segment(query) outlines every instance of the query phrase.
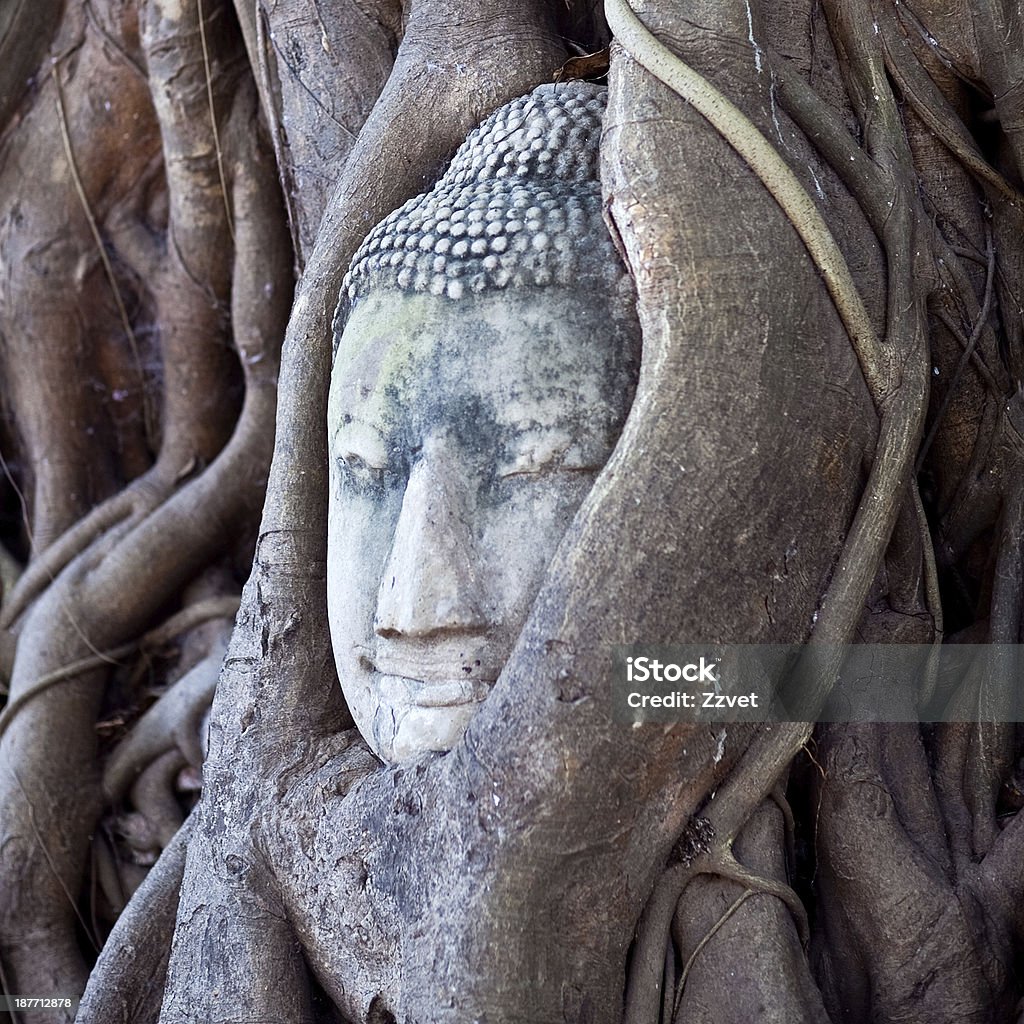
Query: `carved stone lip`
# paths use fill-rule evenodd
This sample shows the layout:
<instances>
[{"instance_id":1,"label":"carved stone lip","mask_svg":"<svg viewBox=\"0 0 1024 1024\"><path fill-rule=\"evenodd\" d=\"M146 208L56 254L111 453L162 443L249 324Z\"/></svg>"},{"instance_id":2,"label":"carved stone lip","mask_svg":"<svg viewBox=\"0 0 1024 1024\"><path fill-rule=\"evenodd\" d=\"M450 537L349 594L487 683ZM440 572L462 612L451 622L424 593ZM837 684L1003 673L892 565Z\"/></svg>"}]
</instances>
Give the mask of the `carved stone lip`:
<instances>
[{"instance_id":1,"label":"carved stone lip","mask_svg":"<svg viewBox=\"0 0 1024 1024\"><path fill-rule=\"evenodd\" d=\"M378 673L426 684L481 681L489 685L496 679L504 663L498 648L484 637L449 636L422 638L378 638L372 648L365 648L362 655Z\"/></svg>"},{"instance_id":2,"label":"carved stone lip","mask_svg":"<svg viewBox=\"0 0 1024 1024\"><path fill-rule=\"evenodd\" d=\"M408 676L388 673L379 666L375 666L380 675L378 680L381 696L393 704L408 704L424 708L449 708L478 703L484 700L490 691L494 681L475 679L416 679Z\"/></svg>"}]
</instances>

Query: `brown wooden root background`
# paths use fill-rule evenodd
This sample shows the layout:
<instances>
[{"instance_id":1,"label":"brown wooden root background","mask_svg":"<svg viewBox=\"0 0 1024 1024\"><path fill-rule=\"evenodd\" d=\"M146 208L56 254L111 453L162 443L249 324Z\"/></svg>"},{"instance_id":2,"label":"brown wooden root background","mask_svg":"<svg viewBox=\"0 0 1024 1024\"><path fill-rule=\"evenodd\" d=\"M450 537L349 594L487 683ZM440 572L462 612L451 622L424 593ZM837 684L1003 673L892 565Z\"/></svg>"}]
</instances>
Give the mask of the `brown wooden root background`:
<instances>
[{"instance_id":1,"label":"brown wooden root background","mask_svg":"<svg viewBox=\"0 0 1024 1024\"><path fill-rule=\"evenodd\" d=\"M251 1020L405 1022L996 1021L1017 1013L1024 899L1021 744L1016 725L619 728L607 713L610 644L635 640L1021 642L1024 579L1023 224L1024 23L1015 7L997 2L635 0L631 7L659 42L729 98L789 165L835 237L878 343L865 358L782 206L722 133L645 68L645 52L613 43L602 167L609 215L637 286L645 366L624 438L573 527L494 693L455 752L407 770L381 768L354 734L335 679L325 612L325 414L331 323L345 265L369 227L432 181L468 130L494 108L609 40L598 5L527 0L258 0L49 0L0 10L0 652L0 981L7 993L84 995L80 1021Z\"/></svg>"}]
</instances>

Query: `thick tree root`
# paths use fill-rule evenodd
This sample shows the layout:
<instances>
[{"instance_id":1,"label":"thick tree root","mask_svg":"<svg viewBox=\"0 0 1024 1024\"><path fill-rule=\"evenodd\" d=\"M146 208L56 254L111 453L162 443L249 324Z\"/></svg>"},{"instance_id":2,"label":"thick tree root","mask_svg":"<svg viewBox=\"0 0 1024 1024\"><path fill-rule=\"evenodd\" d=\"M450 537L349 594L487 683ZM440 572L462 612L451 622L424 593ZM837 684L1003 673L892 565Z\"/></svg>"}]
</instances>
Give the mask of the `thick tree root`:
<instances>
[{"instance_id":1,"label":"thick tree root","mask_svg":"<svg viewBox=\"0 0 1024 1024\"><path fill-rule=\"evenodd\" d=\"M884 181L886 188L869 199L872 212L885 203L885 215L872 218L889 256L886 340L878 342L843 257L811 198L770 143L740 111L645 29L624 0L606 2L610 25L631 56L695 106L746 160L790 218L824 277L853 344L880 417L878 442L869 477L837 568L821 602L817 624L802 667L805 677L815 680L816 696L805 710L809 717L821 707L837 677L840 662L830 650L851 640L891 538L902 504L911 497L915 453L920 442L928 391L928 355L925 292L916 276L927 263L915 224L927 222L914 189L912 165L895 102L878 55L867 50L863 23L846 26L843 14L828 6L834 36L849 46L855 97L873 96L870 112L860 111L866 134L860 190L865 180ZM810 723L765 726L704 813L713 829L713 846L687 866L671 868L653 897L639 928L633 971L627 991L627 1021L632 1024L657 1020L660 981L671 916L691 873L704 862L709 869L755 888L731 856L732 841L812 733ZM787 899L806 941L807 921L799 899L787 888L773 893ZM917 247L917 261L906 258Z\"/></svg>"},{"instance_id":2,"label":"thick tree root","mask_svg":"<svg viewBox=\"0 0 1024 1024\"><path fill-rule=\"evenodd\" d=\"M162 503L172 490L172 486L155 486L155 481L144 477L95 508L45 549L27 568L5 602L0 617L0 629L10 629L29 606L71 561L86 550L98 539L126 521L140 521Z\"/></svg>"},{"instance_id":3,"label":"thick tree root","mask_svg":"<svg viewBox=\"0 0 1024 1024\"><path fill-rule=\"evenodd\" d=\"M973 888L992 866L951 856L944 827L930 801L930 758L915 726L834 726L819 741L825 773L821 781L821 808L817 841L820 902L815 958L829 1012L866 1019L944 1022L1006 1019L1016 997L1012 983L1012 940L998 924L1000 900L983 897Z\"/></svg>"},{"instance_id":4,"label":"thick tree root","mask_svg":"<svg viewBox=\"0 0 1024 1024\"><path fill-rule=\"evenodd\" d=\"M187 848L192 829L190 820L178 832L120 917L103 948L82 998L76 1020L81 1024L154 1024L158 1020L182 878L184 873Z\"/></svg>"},{"instance_id":5,"label":"thick tree root","mask_svg":"<svg viewBox=\"0 0 1024 1024\"><path fill-rule=\"evenodd\" d=\"M156 500L115 499L57 545L51 562L26 583L9 704L4 713L0 794L4 871L16 857L22 891L0 893L1 947L13 983L23 990L73 991L84 984L84 969L74 930L74 908L99 807L95 725L107 674L80 674L110 652L123 653L193 577L237 543L259 512L273 434L277 354L287 313L289 259L271 166L262 152L253 89L238 80L238 44L219 4L207 36L210 62L236 63L235 74L218 75L214 87L238 248L231 247L217 162L208 144L209 110L206 83L197 97L186 88L181 106L173 98L195 68L194 53L200 46L193 7L185 9L183 38L167 34L169 19L147 27L149 83L160 121L170 193L170 245L154 279L154 300L167 324L159 337L164 364L164 441L154 472L163 482ZM166 776L145 800L158 801L156 845L167 843L179 819ZM229 321L237 337L237 355L226 342ZM67 557L55 580L37 589ZM76 164L84 170L88 162L76 151ZM246 388L240 416L236 395ZM46 835L46 849L32 837Z\"/></svg>"},{"instance_id":6,"label":"thick tree root","mask_svg":"<svg viewBox=\"0 0 1024 1024\"><path fill-rule=\"evenodd\" d=\"M147 844L136 847L140 853L152 853L154 856L167 847L182 824L184 817L175 794L175 781L180 770L186 764L184 756L178 749L171 749L160 755L141 773L131 789L131 801L139 816L144 820Z\"/></svg>"}]
</instances>

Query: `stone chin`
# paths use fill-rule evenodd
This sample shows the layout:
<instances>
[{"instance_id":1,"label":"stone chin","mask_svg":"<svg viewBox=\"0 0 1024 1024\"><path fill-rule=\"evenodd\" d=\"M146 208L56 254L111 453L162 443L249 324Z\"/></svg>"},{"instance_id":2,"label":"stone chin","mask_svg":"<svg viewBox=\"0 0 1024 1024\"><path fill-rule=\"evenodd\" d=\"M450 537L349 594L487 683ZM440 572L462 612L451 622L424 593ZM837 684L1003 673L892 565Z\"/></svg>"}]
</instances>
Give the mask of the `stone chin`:
<instances>
[{"instance_id":1,"label":"stone chin","mask_svg":"<svg viewBox=\"0 0 1024 1024\"><path fill-rule=\"evenodd\" d=\"M372 729L363 729L374 752L386 762L403 762L428 753L442 753L451 750L462 737L469 723L490 691L492 683L479 680L422 680L374 672L369 691L375 695L372 710Z\"/></svg>"},{"instance_id":2,"label":"stone chin","mask_svg":"<svg viewBox=\"0 0 1024 1024\"><path fill-rule=\"evenodd\" d=\"M389 719L385 734L376 736L379 749L374 751L384 760L400 763L430 752L448 752L458 743L479 707L478 703L436 708L408 707L394 713L395 717Z\"/></svg>"}]
</instances>

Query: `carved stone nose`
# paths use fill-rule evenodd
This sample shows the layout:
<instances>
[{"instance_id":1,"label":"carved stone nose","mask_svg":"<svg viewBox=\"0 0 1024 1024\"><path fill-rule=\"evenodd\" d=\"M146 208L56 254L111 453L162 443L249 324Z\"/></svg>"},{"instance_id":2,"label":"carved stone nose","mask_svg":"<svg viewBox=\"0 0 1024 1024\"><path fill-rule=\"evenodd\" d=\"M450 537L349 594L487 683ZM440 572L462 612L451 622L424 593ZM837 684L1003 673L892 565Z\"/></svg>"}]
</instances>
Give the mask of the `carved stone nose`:
<instances>
[{"instance_id":1,"label":"carved stone nose","mask_svg":"<svg viewBox=\"0 0 1024 1024\"><path fill-rule=\"evenodd\" d=\"M374 629L382 637L404 636L422 638L435 634L482 631L487 625L472 558L470 533L459 497L460 481L453 479L453 470L428 454L411 471L389 557L379 589Z\"/></svg>"}]
</instances>

